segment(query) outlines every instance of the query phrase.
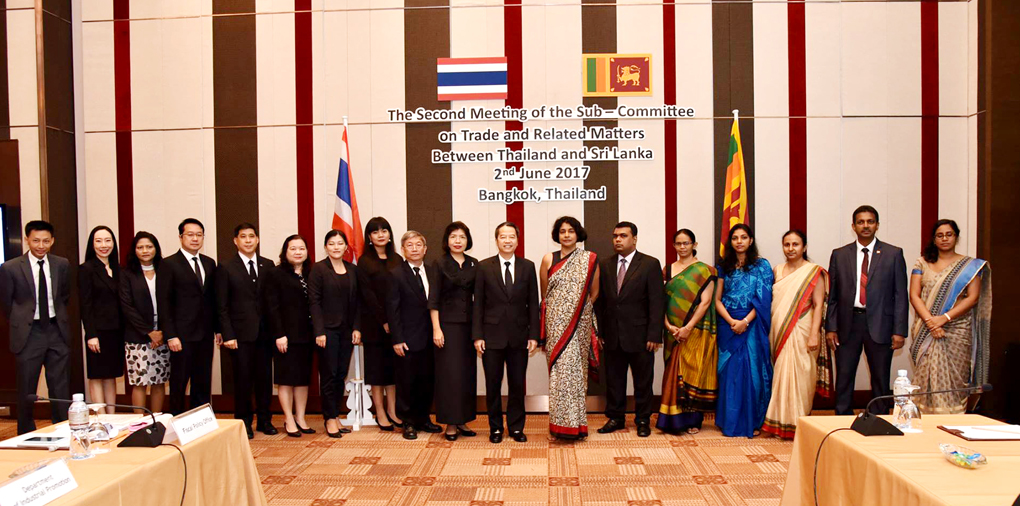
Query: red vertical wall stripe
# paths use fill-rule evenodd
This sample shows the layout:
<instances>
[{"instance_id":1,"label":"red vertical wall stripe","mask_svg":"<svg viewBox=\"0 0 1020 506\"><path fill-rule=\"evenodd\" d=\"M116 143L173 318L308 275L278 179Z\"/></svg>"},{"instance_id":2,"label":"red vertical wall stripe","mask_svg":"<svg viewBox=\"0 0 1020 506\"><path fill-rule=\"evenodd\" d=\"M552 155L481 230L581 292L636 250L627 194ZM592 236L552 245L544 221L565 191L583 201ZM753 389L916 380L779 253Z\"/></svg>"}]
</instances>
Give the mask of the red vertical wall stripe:
<instances>
[{"instance_id":1,"label":"red vertical wall stripe","mask_svg":"<svg viewBox=\"0 0 1020 506\"><path fill-rule=\"evenodd\" d=\"M665 237L671 238L673 233L678 229L677 174L677 127L676 120L665 120L664 178L665 226ZM664 99L666 104L676 104L676 68L675 3L663 3L664 70L664 84L665 92ZM665 247L665 261L669 265L676 260L677 254L670 240Z\"/></svg>"},{"instance_id":2,"label":"red vertical wall stripe","mask_svg":"<svg viewBox=\"0 0 1020 506\"><path fill-rule=\"evenodd\" d=\"M118 218L118 234L121 238L120 257L122 262L126 261L128 250L123 244L129 244L134 235L133 190L133 167L131 107L130 22L129 0L113 0L114 20L113 24L114 36L115 126L116 172Z\"/></svg>"},{"instance_id":3,"label":"red vertical wall stripe","mask_svg":"<svg viewBox=\"0 0 1020 506\"><path fill-rule=\"evenodd\" d=\"M921 211L922 243L926 242L926 235L929 229L938 218L939 208L939 66L938 2L925 1L920 4L921 12L921 197Z\"/></svg>"},{"instance_id":4,"label":"red vertical wall stripe","mask_svg":"<svg viewBox=\"0 0 1020 506\"><path fill-rule=\"evenodd\" d=\"M308 255L314 260L314 197L314 156L313 133L312 33L311 0L295 0L295 71L296 93L296 160L298 232L309 242Z\"/></svg>"},{"instance_id":5,"label":"red vertical wall stripe","mask_svg":"<svg viewBox=\"0 0 1020 506\"><path fill-rule=\"evenodd\" d=\"M806 114L805 9L803 2L790 2L788 6L788 44L789 76L789 149L790 153L789 172L789 209L791 229L807 230L807 175Z\"/></svg>"},{"instance_id":6,"label":"red vertical wall stripe","mask_svg":"<svg viewBox=\"0 0 1020 506\"><path fill-rule=\"evenodd\" d=\"M508 97L505 104L513 108L523 108L522 21L521 0L507 0L504 9L504 49L508 62L507 80L508 88ZM524 256L524 247L525 243L524 232L524 202L519 202L507 205L506 214L506 219L517 224L520 229L517 256ZM516 121L506 121L505 126L506 131L523 129L523 124ZM523 181L506 182L506 189L523 189ZM523 148L523 142L507 142L506 147L513 150L519 150ZM507 168L520 168L523 163L507 163Z\"/></svg>"}]
</instances>

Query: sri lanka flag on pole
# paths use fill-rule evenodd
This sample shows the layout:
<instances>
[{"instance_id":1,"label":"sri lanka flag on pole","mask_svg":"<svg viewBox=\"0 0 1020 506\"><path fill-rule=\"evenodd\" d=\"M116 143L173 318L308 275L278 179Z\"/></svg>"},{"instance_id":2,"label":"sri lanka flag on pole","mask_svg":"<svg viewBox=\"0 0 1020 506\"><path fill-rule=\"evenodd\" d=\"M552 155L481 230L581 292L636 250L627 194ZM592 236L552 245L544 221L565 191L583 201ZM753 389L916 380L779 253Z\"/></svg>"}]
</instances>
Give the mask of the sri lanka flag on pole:
<instances>
[{"instance_id":1,"label":"sri lanka flag on pole","mask_svg":"<svg viewBox=\"0 0 1020 506\"><path fill-rule=\"evenodd\" d=\"M728 165L726 175L724 188L719 253L720 257L724 256L725 247L731 228L739 223L748 224L749 220L747 188L738 122L738 110L733 110L734 117L729 145Z\"/></svg>"},{"instance_id":2,"label":"sri lanka flag on pole","mask_svg":"<svg viewBox=\"0 0 1020 506\"><path fill-rule=\"evenodd\" d=\"M364 242L361 223L354 188L354 181L350 166L347 117L343 116L344 122L338 176L336 191L336 198L332 223L332 228L344 232L348 239L348 247L343 259L356 263L363 250Z\"/></svg>"}]
</instances>

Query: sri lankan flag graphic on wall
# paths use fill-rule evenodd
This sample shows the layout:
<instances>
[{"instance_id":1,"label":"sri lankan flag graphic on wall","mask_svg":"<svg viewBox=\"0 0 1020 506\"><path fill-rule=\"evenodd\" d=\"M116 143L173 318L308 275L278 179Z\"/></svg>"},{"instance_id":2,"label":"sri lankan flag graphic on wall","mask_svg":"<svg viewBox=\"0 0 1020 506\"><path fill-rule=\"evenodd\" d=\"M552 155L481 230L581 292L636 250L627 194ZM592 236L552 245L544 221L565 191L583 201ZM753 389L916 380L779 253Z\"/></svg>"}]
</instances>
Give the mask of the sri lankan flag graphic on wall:
<instances>
[{"instance_id":1,"label":"sri lankan flag graphic on wall","mask_svg":"<svg viewBox=\"0 0 1020 506\"><path fill-rule=\"evenodd\" d=\"M583 54L583 97L632 96L652 96L652 75L651 54Z\"/></svg>"}]
</instances>

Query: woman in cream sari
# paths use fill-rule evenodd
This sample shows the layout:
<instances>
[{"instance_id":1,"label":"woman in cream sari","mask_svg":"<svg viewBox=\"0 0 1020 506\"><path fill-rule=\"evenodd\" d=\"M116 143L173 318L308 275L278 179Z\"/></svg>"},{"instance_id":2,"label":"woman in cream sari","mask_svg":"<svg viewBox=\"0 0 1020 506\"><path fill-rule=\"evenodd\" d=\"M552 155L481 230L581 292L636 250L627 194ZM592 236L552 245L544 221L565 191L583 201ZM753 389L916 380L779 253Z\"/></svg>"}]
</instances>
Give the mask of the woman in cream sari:
<instances>
[{"instance_id":1,"label":"woman in cream sari","mask_svg":"<svg viewBox=\"0 0 1020 506\"><path fill-rule=\"evenodd\" d=\"M798 418L810 414L816 391L824 396L832 396L831 352L827 349L821 328L824 315L828 280L827 272L816 264L809 262L806 252L806 235L800 230L790 230L783 237L783 251L787 261L775 268L775 282L773 289L770 336L771 354L774 365L774 373L771 399L762 430L788 440L794 437Z\"/></svg>"},{"instance_id":2,"label":"woman in cream sari","mask_svg":"<svg viewBox=\"0 0 1020 506\"><path fill-rule=\"evenodd\" d=\"M922 391L950 389L987 383L989 351L989 327L991 311L991 271L986 261L959 254L955 251L960 231L954 220L938 220L932 230L930 240L923 257L918 259L911 273L910 302L916 313L912 333L910 352L914 367L914 382ZM919 397L918 404L923 411L930 413L962 413L966 410L968 396L964 393L947 393Z\"/></svg>"}]
</instances>

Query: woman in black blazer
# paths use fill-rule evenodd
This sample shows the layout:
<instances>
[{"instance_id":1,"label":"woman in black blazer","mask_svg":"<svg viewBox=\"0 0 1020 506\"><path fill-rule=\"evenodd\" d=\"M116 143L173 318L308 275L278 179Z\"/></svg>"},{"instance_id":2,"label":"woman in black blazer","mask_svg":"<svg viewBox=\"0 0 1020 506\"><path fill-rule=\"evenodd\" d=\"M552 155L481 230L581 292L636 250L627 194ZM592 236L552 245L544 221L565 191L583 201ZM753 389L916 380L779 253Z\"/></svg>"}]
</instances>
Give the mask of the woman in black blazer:
<instances>
[{"instance_id":1,"label":"woman in black blazer","mask_svg":"<svg viewBox=\"0 0 1020 506\"><path fill-rule=\"evenodd\" d=\"M264 294L269 323L269 330L277 348L274 354L274 381L278 386L278 396L285 418L285 429L290 437L300 437L302 433L312 434L316 431L308 427L305 416L312 364L313 343L311 319L308 301L307 278L311 265L305 240L295 233L285 240L280 253L280 262L277 267L269 270Z\"/></svg>"},{"instance_id":2,"label":"woman in black blazer","mask_svg":"<svg viewBox=\"0 0 1020 506\"><path fill-rule=\"evenodd\" d=\"M360 272L356 266L343 259L348 247L348 241L345 233L334 229L325 234L324 246L327 258L313 265L308 283L309 303L315 340L319 353L320 394L327 435L334 438L340 438L342 433L350 433L349 429L343 428L339 422L340 408L343 402L344 388L354 346L361 344L360 317L358 309L358 289L363 280L359 280Z\"/></svg>"},{"instance_id":3,"label":"woman in black blazer","mask_svg":"<svg viewBox=\"0 0 1020 506\"><path fill-rule=\"evenodd\" d=\"M78 278L82 322L85 330L87 374L92 403L116 402L116 379L123 374L124 357L122 352L124 341L119 300L119 279L118 250L115 237L110 227L98 226L90 232L85 253L85 262L79 267ZM105 412L113 413L115 408L108 405Z\"/></svg>"},{"instance_id":4,"label":"woman in black blazer","mask_svg":"<svg viewBox=\"0 0 1020 506\"><path fill-rule=\"evenodd\" d=\"M158 240L150 233L142 231L136 234L127 255L127 262L120 276L119 295L122 313L126 324L124 334L128 384L132 386L132 404L146 407L146 387L151 387L149 408L155 412L161 411L165 396L165 385L169 379L170 367L170 351L158 326L158 310L155 285L162 256Z\"/></svg>"},{"instance_id":5,"label":"woman in black blazer","mask_svg":"<svg viewBox=\"0 0 1020 506\"><path fill-rule=\"evenodd\" d=\"M437 423L446 424L445 438L450 441L455 441L459 434L470 437L477 435L467 427L467 423L476 418L476 379L477 357L471 334L472 327L473 297L477 260L464 252L473 246L469 228L458 220L448 225L444 233L443 250L447 253L435 262L437 273L435 286L430 287L428 305L431 315L435 353L435 402Z\"/></svg>"}]
</instances>

